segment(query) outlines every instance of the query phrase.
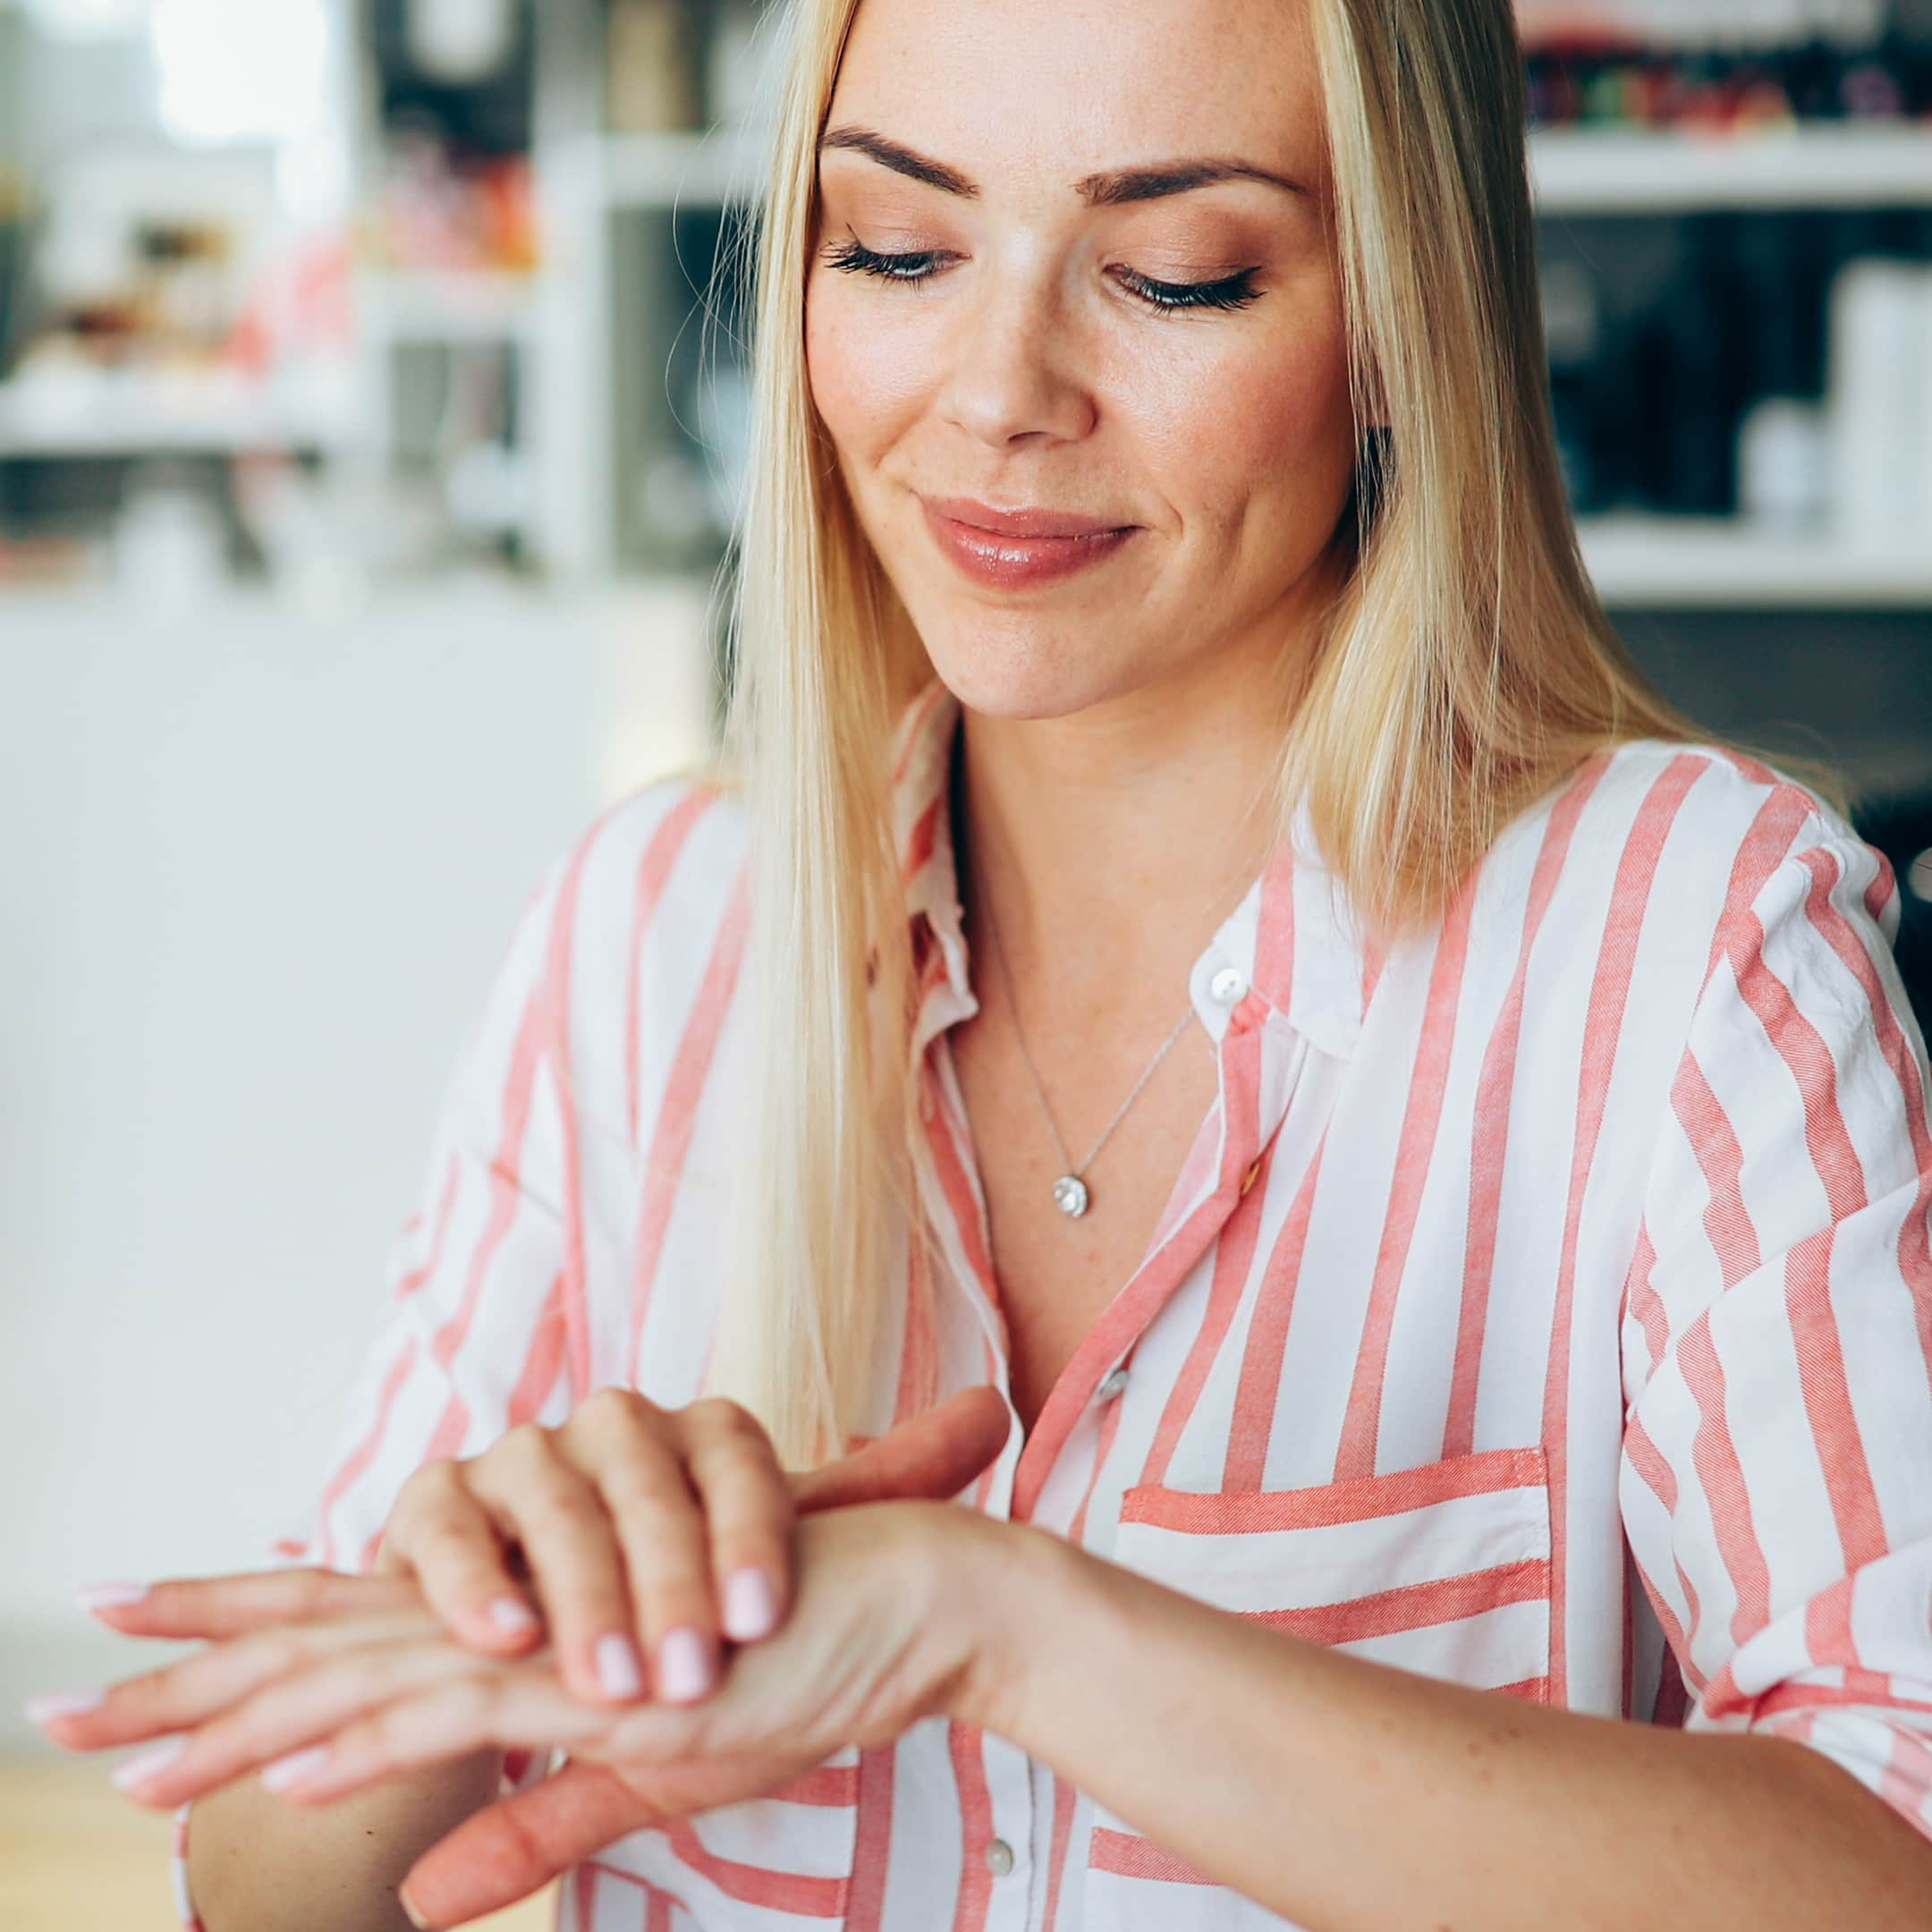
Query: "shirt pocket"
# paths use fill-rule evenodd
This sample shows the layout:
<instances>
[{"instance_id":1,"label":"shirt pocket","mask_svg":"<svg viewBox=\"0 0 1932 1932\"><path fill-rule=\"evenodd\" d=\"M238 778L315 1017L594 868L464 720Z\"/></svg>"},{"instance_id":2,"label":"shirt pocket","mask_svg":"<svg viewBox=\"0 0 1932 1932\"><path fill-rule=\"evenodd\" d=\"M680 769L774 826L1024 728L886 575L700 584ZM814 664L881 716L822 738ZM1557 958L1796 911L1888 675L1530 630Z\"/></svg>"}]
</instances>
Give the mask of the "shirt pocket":
<instances>
[{"instance_id":1,"label":"shirt pocket","mask_svg":"<svg viewBox=\"0 0 1932 1932\"><path fill-rule=\"evenodd\" d=\"M1534 1445L1477 1452L1399 1471L1292 1490L1199 1493L1144 1485L1123 1496L1113 1560L1181 1592L1302 1639L1374 1661L1499 1694L1546 1702L1550 1647L1551 1530L1546 1453ZM1090 1932L1257 1932L1291 1923L1208 1879L1097 1807L1087 1853L1085 1922Z\"/></svg>"}]
</instances>

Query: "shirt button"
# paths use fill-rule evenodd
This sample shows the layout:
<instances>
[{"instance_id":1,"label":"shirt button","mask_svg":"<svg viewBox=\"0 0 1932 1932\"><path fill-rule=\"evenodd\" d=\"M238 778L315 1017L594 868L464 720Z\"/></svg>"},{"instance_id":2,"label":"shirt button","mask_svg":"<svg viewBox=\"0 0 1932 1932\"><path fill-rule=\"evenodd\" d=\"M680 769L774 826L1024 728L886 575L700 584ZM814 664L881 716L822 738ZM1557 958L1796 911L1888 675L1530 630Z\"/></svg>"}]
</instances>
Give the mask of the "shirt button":
<instances>
[{"instance_id":1,"label":"shirt button","mask_svg":"<svg viewBox=\"0 0 1932 1932\"><path fill-rule=\"evenodd\" d=\"M1238 1004L1248 992L1248 983L1238 969L1230 966L1222 969L1214 975L1209 988L1212 997L1219 1004L1229 1006Z\"/></svg>"},{"instance_id":2,"label":"shirt button","mask_svg":"<svg viewBox=\"0 0 1932 1932\"><path fill-rule=\"evenodd\" d=\"M996 1877L1005 1876L1013 1870L1014 1862L1013 1853L1009 1844L1002 1839L995 1838L988 1843L985 1854L987 1868Z\"/></svg>"},{"instance_id":3,"label":"shirt button","mask_svg":"<svg viewBox=\"0 0 1932 1932\"><path fill-rule=\"evenodd\" d=\"M1126 1385L1128 1375L1126 1368L1116 1367L1097 1385L1096 1394L1097 1399L1102 1402L1111 1401L1120 1394Z\"/></svg>"},{"instance_id":4,"label":"shirt button","mask_svg":"<svg viewBox=\"0 0 1932 1932\"><path fill-rule=\"evenodd\" d=\"M1250 1166L1245 1174L1240 1189L1241 1194L1244 1196L1250 1190L1258 1177L1261 1163L1258 1160Z\"/></svg>"}]
</instances>

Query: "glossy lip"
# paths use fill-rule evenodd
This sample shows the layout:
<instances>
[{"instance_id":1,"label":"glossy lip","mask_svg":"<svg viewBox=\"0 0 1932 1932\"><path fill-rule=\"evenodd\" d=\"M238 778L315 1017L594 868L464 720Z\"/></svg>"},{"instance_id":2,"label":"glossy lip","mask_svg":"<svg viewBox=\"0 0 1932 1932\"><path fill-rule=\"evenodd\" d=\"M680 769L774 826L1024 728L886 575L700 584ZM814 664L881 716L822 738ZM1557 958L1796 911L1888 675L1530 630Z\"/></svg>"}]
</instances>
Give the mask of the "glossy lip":
<instances>
[{"instance_id":1,"label":"glossy lip","mask_svg":"<svg viewBox=\"0 0 1932 1932\"><path fill-rule=\"evenodd\" d=\"M979 583L996 588L1021 588L1051 581L1103 561L1127 542L1139 527L1110 525L1100 520L1037 508L1002 513L969 499L919 499L936 544L963 575Z\"/></svg>"},{"instance_id":2,"label":"glossy lip","mask_svg":"<svg viewBox=\"0 0 1932 1932\"><path fill-rule=\"evenodd\" d=\"M1032 507L1004 512L972 499L922 497L929 513L975 529L1010 538L1090 537L1131 528L1071 513Z\"/></svg>"}]
</instances>

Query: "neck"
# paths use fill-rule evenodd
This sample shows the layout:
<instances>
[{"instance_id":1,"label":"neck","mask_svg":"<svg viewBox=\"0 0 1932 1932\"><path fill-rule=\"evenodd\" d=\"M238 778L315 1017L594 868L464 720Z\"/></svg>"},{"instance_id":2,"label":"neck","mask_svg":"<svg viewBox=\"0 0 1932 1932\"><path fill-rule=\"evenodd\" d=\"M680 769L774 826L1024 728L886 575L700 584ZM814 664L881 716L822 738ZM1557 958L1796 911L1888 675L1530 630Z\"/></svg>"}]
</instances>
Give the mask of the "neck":
<instances>
[{"instance_id":1,"label":"neck","mask_svg":"<svg viewBox=\"0 0 1932 1932\"><path fill-rule=\"evenodd\" d=\"M1280 834L1273 794L1285 721L1278 657L1243 667L1221 659L1063 717L1012 720L967 709L962 719L951 804L961 901L970 932L985 935L984 902L990 897L999 941L1014 979L1053 989L1042 1000L1061 1012L1140 1013L1180 1007L1187 969L1265 866Z\"/></svg>"}]
</instances>

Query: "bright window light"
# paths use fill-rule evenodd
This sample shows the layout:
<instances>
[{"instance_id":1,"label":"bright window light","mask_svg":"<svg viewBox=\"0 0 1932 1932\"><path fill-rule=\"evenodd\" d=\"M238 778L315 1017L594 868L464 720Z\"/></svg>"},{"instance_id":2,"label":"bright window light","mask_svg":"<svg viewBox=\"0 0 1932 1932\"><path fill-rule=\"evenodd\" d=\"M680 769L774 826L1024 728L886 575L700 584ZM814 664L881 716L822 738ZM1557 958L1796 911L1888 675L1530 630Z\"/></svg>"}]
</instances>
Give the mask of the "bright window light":
<instances>
[{"instance_id":1,"label":"bright window light","mask_svg":"<svg viewBox=\"0 0 1932 1932\"><path fill-rule=\"evenodd\" d=\"M186 143L210 144L250 138L276 140L304 135L316 129L322 118L330 38L325 0L152 0L150 30L160 76L160 114L169 131Z\"/></svg>"}]
</instances>

